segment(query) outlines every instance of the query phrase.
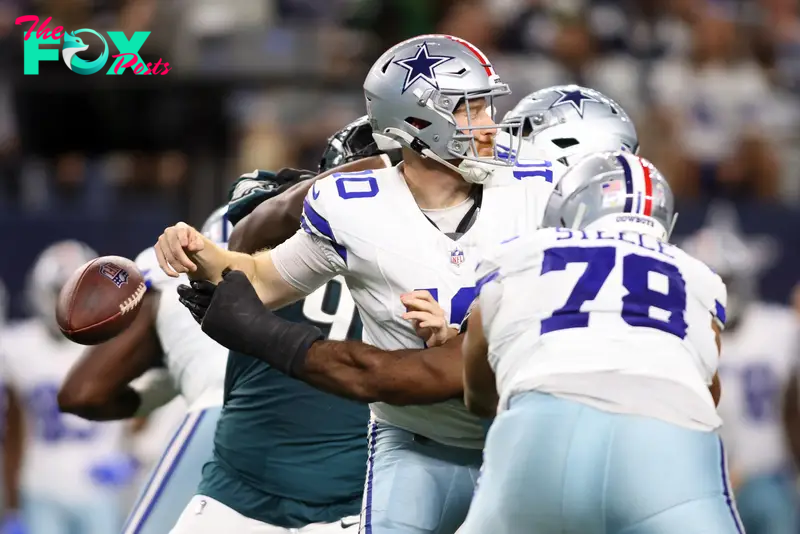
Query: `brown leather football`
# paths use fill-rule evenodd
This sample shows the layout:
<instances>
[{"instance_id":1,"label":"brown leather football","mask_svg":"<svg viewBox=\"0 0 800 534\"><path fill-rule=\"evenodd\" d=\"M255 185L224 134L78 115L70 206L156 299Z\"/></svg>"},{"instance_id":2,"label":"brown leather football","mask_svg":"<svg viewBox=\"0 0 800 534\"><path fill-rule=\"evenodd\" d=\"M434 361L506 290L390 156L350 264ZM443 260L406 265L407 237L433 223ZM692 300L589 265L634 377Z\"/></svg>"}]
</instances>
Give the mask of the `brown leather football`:
<instances>
[{"instance_id":1,"label":"brown leather football","mask_svg":"<svg viewBox=\"0 0 800 534\"><path fill-rule=\"evenodd\" d=\"M92 260L76 270L61 290L56 311L57 322L63 334L74 342L85 345L94 345L107 341L126 329L136 317L146 290L144 278L132 261L118 256L104 256Z\"/></svg>"}]
</instances>

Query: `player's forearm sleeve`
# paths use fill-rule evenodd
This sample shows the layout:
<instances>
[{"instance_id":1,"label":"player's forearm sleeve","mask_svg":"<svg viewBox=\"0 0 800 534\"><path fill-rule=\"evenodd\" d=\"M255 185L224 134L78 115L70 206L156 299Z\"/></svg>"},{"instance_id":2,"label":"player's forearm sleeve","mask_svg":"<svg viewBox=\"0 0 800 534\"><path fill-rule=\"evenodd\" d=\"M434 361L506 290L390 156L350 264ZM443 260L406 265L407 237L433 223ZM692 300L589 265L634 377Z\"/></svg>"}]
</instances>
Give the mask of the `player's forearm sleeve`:
<instances>
[{"instance_id":1,"label":"player's forearm sleeve","mask_svg":"<svg viewBox=\"0 0 800 534\"><path fill-rule=\"evenodd\" d=\"M343 271L343 265L331 260L331 252L335 255L335 251L325 249L332 248L329 242L300 230L292 237L271 251L271 257L277 271L284 280L296 289L306 294L310 293Z\"/></svg>"}]
</instances>

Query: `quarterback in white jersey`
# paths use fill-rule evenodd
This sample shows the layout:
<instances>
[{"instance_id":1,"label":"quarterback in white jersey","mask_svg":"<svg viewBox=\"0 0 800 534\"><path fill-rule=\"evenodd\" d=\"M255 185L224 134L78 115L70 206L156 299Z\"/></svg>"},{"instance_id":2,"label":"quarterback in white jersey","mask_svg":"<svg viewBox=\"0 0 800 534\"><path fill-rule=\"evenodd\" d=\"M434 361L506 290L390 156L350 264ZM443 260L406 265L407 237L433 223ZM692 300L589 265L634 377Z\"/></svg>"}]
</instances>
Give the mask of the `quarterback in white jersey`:
<instances>
[{"instance_id":1,"label":"quarterback in white jersey","mask_svg":"<svg viewBox=\"0 0 800 534\"><path fill-rule=\"evenodd\" d=\"M726 329L722 336L722 351L719 373L724 389L718 410L725 423L721 430L727 451L739 509L746 532L753 534L797 534L798 502L794 468L789 449L783 411L784 403L797 403L798 399L791 395L788 387L797 368L800 333L797 313L789 307L759 300L757 289L757 276L772 261L767 242L757 238L749 239L738 232L735 207L711 206L707 225L691 236L683 245L684 249L706 263L726 281L729 293Z\"/></svg>"},{"instance_id":2,"label":"quarterback in white jersey","mask_svg":"<svg viewBox=\"0 0 800 534\"><path fill-rule=\"evenodd\" d=\"M118 460L124 449L125 429L123 424L89 422L59 411L57 393L71 366L79 359L86 348L66 339L58 330L55 319L55 305L60 289L76 269L97 255L85 245L75 241L61 241L45 249L36 260L28 282L28 295L36 314L34 318L6 327L0 339L0 375L9 395L9 411L6 415L4 471L13 480L18 468L21 517L25 531L48 534L75 532L102 534L119 531L122 514L119 491L104 482L107 469ZM17 496L14 489L6 498L5 523L7 528L13 514Z\"/></svg>"},{"instance_id":3,"label":"quarterback in white jersey","mask_svg":"<svg viewBox=\"0 0 800 534\"><path fill-rule=\"evenodd\" d=\"M249 256L220 252L183 224L167 229L156 246L161 266L169 275L189 271L191 276L219 282L224 267L245 272L261 298L271 309L296 300L339 274L343 274L364 323L364 339L384 349L422 347L422 342L406 309L440 304L450 324L459 324L474 296L474 267L479 249L502 238L537 226L539 218L529 210L526 190L537 181L518 181L519 187L478 187L464 181L459 163L495 154L493 139L499 126L492 120L493 97L510 93L484 55L472 45L452 36L418 36L392 48L373 66L364 84L368 111L376 142L404 146L402 166L378 171L331 176L318 181L306 197L302 231L270 252ZM426 408L375 405L362 522L366 531L453 533L465 517L480 464L485 431L479 419L469 415L459 401Z\"/></svg>"},{"instance_id":4,"label":"quarterback in white jersey","mask_svg":"<svg viewBox=\"0 0 800 534\"><path fill-rule=\"evenodd\" d=\"M486 415L501 410L488 435L482 480L461 533L518 533L562 534L686 532L742 533L727 482L722 444L715 430L721 425L710 390L719 358L718 335L725 322L726 291L721 279L706 266L667 242L674 217L671 192L665 180L649 162L625 152L590 155L566 172L547 208L546 222L568 228L549 228L508 241L484 258L478 268L478 301L470 319L465 340L465 399L470 409Z\"/></svg>"}]
</instances>

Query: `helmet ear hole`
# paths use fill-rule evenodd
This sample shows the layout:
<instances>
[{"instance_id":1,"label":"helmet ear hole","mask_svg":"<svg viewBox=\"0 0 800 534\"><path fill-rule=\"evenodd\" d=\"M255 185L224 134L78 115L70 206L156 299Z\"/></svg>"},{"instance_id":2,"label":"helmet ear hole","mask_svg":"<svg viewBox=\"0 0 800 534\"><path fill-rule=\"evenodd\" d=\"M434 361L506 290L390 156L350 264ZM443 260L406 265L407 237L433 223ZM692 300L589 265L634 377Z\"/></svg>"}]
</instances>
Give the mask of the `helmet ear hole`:
<instances>
[{"instance_id":1,"label":"helmet ear hole","mask_svg":"<svg viewBox=\"0 0 800 534\"><path fill-rule=\"evenodd\" d=\"M552 143L559 147L561 149L565 149L579 144L578 140L574 138L559 138L554 140L553 138Z\"/></svg>"},{"instance_id":2,"label":"helmet ear hole","mask_svg":"<svg viewBox=\"0 0 800 534\"><path fill-rule=\"evenodd\" d=\"M524 117L523 121L521 133L520 135L525 138L526 138L532 134L534 130L534 126L530 117Z\"/></svg>"},{"instance_id":3,"label":"helmet ear hole","mask_svg":"<svg viewBox=\"0 0 800 534\"><path fill-rule=\"evenodd\" d=\"M406 123L419 130L422 130L426 128L431 125L431 122L421 119L413 117L407 117L405 120Z\"/></svg>"}]
</instances>

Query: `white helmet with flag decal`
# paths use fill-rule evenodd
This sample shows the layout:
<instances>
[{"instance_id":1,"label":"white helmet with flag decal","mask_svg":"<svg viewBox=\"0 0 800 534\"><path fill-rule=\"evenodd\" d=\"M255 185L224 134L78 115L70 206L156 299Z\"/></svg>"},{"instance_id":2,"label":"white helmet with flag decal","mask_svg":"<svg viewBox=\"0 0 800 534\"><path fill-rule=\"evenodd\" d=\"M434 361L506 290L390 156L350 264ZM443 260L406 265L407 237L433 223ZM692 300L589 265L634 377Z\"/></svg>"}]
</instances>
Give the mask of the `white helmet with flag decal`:
<instances>
[{"instance_id":1,"label":"white helmet with flag decal","mask_svg":"<svg viewBox=\"0 0 800 534\"><path fill-rule=\"evenodd\" d=\"M508 85L502 82L489 61L483 53L467 41L448 35L422 35L396 45L383 54L371 68L364 83L367 109L375 140L382 151L403 146L458 171L459 161L487 159L506 165L507 161L496 158L480 158L474 138L475 131L514 127L510 125L476 125L471 120L465 125L457 125L454 113L460 104L466 103L468 117L472 118L468 107L471 100L486 99L487 112L494 114L494 98L511 94Z\"/></svg>"},{"instance_id":2,"label":"white helmet with flag decal","mask_svg":"<svg viewBox=\"0 0 800 534\"><path fill-rule=\"evenodd\" d=\"M609 227L651 235L665 241L669 240L676 218L673 195L667 181L650 162L629 152L601 152L589 155L575 163L564 175L557 185L550 198L544 216L544 227L567 227L575 229Z\"/></svg>"}]
</instances>

